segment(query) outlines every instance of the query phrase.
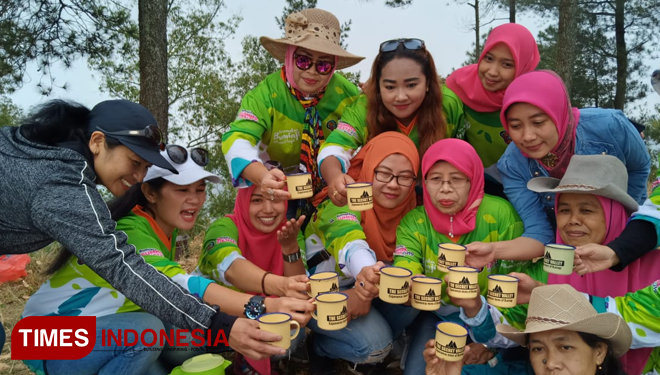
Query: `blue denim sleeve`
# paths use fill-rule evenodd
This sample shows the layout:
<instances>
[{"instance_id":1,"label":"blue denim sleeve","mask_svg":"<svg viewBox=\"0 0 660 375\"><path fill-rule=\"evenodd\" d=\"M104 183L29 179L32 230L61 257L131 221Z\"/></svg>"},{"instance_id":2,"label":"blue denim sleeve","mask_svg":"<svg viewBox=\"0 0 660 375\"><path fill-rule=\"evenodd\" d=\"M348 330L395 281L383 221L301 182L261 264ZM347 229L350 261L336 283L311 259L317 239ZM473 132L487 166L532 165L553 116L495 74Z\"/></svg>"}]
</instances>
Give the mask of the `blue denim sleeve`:
<instances>
[{"instance_id":1,"label":"blue denim sleeve","mask_svg":"<svg viewBox=\"0 0 660 375\"><path fill-rule=\"evenodd\" d=\"M624 162L628 171L628 192L639 204L643 204L647 197L647 185L650 172L651 160L649 153L645 144L639 133L629 120L625 117L621 111L613 111L612 120L618 125L614 128L622 130L613 133L617 139L621 139L623 151Z\"/></svg>"},{"instance_id":2,"label":"blue denim sleeve","mask_svg":"<svg viewBox=\"0 0 660 375\"><path fill-rule=\"evenodd\" d=\"M528 189L527 184L532 177L527 169L529 161L520 152L517 148L514 143L511 143L499 161L498 166L502 179L505 193L511 203L521 218L523 222L525 230L522 236L537 240L544 244L552 241L554 236L551 226L546 217L544 207L541 201L541 195Z\"/></svg>"}]
</instances>

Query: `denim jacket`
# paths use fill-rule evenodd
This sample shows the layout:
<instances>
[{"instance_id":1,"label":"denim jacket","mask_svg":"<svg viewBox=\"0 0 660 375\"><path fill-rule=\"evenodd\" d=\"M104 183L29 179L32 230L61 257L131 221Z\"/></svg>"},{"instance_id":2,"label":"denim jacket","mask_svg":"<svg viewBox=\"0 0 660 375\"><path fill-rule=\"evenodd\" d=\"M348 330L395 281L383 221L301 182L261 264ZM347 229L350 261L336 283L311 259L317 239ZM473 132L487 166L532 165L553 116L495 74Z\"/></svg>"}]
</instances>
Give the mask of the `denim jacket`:
<instances>
[{"instance_id":1,"label":"denim jacket","mask_svg":"<svg viewBox=\"0 0 660 375\"><path fill-rule=\"evenodd\" d=\"M618 157L626 166L628 171L628 193L641 205L647 197L647 181L649 176L651 160L646 147L639 133L629 120L618 110L594 108L580 109L580 116L576 132L575 154L584 155L607 154ZM523 236L535 239L545 244L553 240L554 236L548 217L554 217L554 193L537 193L527 189L527 182L535 177L549 176L548 172L537 160L525 158L515 144L511 143L497 164L502 177L505 193L523 221L525 229Z\"/></svg>"}]
</instances>

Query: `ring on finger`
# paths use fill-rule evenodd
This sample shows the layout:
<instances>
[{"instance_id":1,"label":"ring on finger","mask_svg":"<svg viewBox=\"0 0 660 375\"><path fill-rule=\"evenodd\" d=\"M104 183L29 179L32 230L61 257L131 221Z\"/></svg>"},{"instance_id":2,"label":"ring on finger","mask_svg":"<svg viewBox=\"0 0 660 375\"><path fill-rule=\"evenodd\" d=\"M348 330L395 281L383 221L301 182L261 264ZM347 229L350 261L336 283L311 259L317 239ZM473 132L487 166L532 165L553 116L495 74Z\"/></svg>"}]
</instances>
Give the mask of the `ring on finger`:
<instances>
[{"instance_id":1,"label":"ring on finger","mask_svg":"<svg viewBox=\"0 0 660 375\"><path fill-rule=\"evenodd\" d=\"M272 197L274 194L274 192L272 188L268 188L267 190L267 194L271 195Z\"/></svg>"},{"instance_id":2,"label":"ring on finger","mask_svg":"<svg viewBox=\"0 0 660 375\"><path fill-rule=\"evenodd\" d=\"M334 197L338 196L339 194L337 190L335 190L332 195Z\"/></svg>"},{"instance_id":3,"label":"ring on finger","mask_svg":"<svg viewBox=\"0 0 660 375\"><path fill-rule=\"evenodd\" d=\"M361 287L364 287L365 285L363 281L360 281L359 284Z\"/></svg>"}]
</instances>

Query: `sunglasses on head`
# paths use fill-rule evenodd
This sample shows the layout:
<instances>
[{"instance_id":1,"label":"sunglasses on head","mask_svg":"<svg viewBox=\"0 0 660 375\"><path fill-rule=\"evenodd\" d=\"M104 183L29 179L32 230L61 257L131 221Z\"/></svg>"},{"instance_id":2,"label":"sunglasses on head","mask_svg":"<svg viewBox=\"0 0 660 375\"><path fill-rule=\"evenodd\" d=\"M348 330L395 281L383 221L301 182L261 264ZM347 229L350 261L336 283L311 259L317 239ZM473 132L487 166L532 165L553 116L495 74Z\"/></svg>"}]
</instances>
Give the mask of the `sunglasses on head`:
<instances>
[{"instance_id":1,"label":"sunglasses on head","mask_svg":"<svg viewBox=\"0 0 660 375\"><path fill-rule=\"evenodd\" d=\"M182 164L186 162L188 158L188 151L185 147L178 145L167 145L165 148L168 156L174 163L178 164ZM199 166L204 167L209 164L209 158L208 151L204 149L200 148L194 148L190 150L190 156L193 161Z\"/></svg>"},{"instance_id":2,"label":"sunglasses on head","mask_svg":"<svg viewBox=\"0 0 660 375\"><path fill-rule=\"evenodd\" d=\"M164 150L164 146L162 134L161 130L155 125L147 125L144 129L140 130L133 130L111 131L107 131L99 127L96 128L107 135L126 136L140 136L144 137L148 139L157 145L161 151Z\"/></svg>"},{"instance_id":3,"label":"sunglasses on head","mask_svg":"<svg viewBox=\"0 0 660 375\"><path fill-rule=\"evenodd\" d=\"M330 74L333 70L334 66L334 62L323 60L315 60L308 56L302 55L294 54L294 58L295 64L299 69L304 71L310 69L313 64L317 72L321 75L326 75Z\"/></svg>"},{"instance_id":4,"label":"sunglasses on head","mask_svg":"<svg viewBox=\"0 0 660 375\"><path fill-rule=\"evenodd\" d=\"M385 53L394 51L398 48L399 44L403 44L404 48L411 50L419 50L425 48L425 44L423 40L414 38L395 39L386 41L380 44L380 52Z\"/></svg>"}]
</instances>

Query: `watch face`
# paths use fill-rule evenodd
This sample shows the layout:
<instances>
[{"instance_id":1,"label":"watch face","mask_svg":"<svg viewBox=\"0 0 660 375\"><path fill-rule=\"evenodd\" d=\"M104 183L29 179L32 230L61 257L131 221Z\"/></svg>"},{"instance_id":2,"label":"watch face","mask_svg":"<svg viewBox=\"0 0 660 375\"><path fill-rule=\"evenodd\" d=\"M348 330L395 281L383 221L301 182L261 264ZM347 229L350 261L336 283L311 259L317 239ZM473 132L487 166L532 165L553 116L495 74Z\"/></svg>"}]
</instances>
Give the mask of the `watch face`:
<instances>
[{"instance_id":1,"label":"watch face","mask_svg":"<svg viewBox=\"0 0 660 375\"><path fill-rule=\"evenodd\" d=\"M265 312L265 308L264 297L259 296L255 296L250 299L248 303L245 304L245 315L250 319L256 319L257 317Z\"/></svg>"}]
</instances>

